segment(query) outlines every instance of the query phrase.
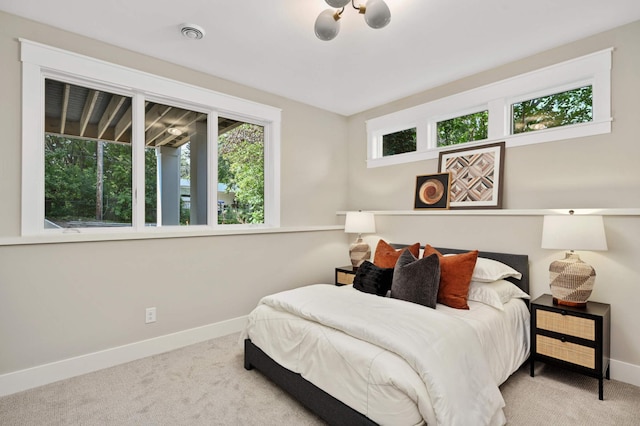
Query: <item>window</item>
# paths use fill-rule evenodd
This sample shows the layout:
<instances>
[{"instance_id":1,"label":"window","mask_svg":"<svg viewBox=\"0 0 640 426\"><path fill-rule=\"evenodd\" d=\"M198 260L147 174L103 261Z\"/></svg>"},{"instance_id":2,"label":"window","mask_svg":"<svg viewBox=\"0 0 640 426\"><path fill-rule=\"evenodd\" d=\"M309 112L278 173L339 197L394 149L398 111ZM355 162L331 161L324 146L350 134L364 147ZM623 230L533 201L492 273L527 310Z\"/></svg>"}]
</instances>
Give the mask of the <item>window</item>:
<instances>
[{"instance_id":1,"label":"window","mask_svg":"<svg viewBox=\"0 0 640 426\"><path fill-rule=\"evenodd\" d=\"M208 174L207 170L208 126L208 118L207 113L157 102L146 102L144 126L145 130L145 159L144 163L145 181L145 226L198 225L206 225L208 216L207 192Z\"/></svg>"},{"instance_id":2,"label":"window","mask_svg":"<svg viewBox=\"0 0 640 426\"><path fill-rule=\"evenodd\" d=\"M105 115L110 114L114 123L131 121L131 98L103 91L88 88L51 79L45 79L44 150L44 207L45 225L50 228L82 228L112 226L127 227L132 225L132 159L130 127L116 134L114 126L109 127L104 116L98 112L105 110Z\"/></svg>"},{"instance_id":3,"label":"window","mask_svg":"<svg viewBox=\"0 0 640 426\"><path fill-rule=\"evenodd\" d=\"M554 94L540 97L513 104L511 108L512 132L514 134L540 130L556 127L589 122L593 120L593 94L592 85L583 87Z\"/></svg>"},{"instance_id":4,"label":"window","mask_svg":"<svg viewBox=\"0 0 640 426\"><path fill-rule=\"evenodd\" d=\"M23 161L22 234L29 235L56 232L143 232L162 227L170 229L263 226L279 226L279 162L280 110L270 107L30 42L21 39L23 68Z\"/></svg>"},{"instance_id":5,"label":"window","mask_svg":"<svg viewBox=\"0 0 640 426\"><path fill-rule=\"evenodd\" d=\"M437 158L439 152L449 146L463 144L478 144L505 141L507 147L550 142L611 132L611 48L598 52L433 101L366 121L368 167L376 167ZM396 138L410 132L416 147L405 148Z\"/></svg>"},{"instance_id":6,"label":"window","mask_svg":"<svg viewBox=\"0 0 640 426\"><path fill-rule=\"evenodd\" d=\"M218 203L219 209L218 224L258 224L264 222L264 126L232 120L227 120L226 128L220 130L218 140Z\"/></svg>"},{"instance_id":7,"label":"window","mask_svg":"<svg viewBox=\"0 0 640 426\"><path fill-rule=\"evenodd\" d=\"M383 156L395 155L415 151L416 149L416 128L412 128L384 135L383 136Z\"/></svg>"},{"instance_id":8,"label":"window","mask_svg":"<svg viewBox=\"0 0 640 426\"><path fill-rule=\"evenodd\" d=\"M488 134L488 110L483 111L462 116L443 121L437 122L437 146L439 147L486 139Z\"/></svg>"}]
</instances>

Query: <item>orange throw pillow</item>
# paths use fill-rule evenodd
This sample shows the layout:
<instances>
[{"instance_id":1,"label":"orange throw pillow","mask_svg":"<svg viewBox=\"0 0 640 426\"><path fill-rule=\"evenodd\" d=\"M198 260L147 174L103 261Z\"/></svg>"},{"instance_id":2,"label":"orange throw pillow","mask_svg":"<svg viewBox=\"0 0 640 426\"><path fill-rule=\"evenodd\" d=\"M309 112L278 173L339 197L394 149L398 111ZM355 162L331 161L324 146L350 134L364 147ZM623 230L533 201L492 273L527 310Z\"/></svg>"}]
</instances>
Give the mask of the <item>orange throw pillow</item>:
<instances>
[{"instance_id":1,"label":"orange throw pillow","mask_svg":"<svg viewBox=\"0 0 640 426\"><path fill-rule=\"evenodd\" d=\"M373 264L381 268L394 268L397 261L403 251L407 249L418 259L419 255L420 243L416 243L408 247L400 249L396 249L381 239L376 247Z\"/></svg>"},{"instance_id":2,"label":"orange throw pillow","mask_svg":"<svg viewBox=\"0 0 640 426\"><path fill-rule=\"evenodd\" d=\"M444 256L434 248L426 244L423 257L436 253L439 259L441 271L437 302L458 309L469 309L467 302L467 298L471 279L478 255L478 251L476 250L456 255Z\"/></svg>"}]
</instances>

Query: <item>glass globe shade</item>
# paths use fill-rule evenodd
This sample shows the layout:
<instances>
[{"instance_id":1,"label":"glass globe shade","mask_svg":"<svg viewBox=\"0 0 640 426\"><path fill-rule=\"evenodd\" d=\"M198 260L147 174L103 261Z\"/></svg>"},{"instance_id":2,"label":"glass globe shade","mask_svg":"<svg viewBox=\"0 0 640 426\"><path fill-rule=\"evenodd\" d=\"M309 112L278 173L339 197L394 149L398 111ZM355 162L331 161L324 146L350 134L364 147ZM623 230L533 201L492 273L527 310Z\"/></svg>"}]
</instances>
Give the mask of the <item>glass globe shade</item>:
<instances>
[{"instance_id":1,"label":"glass globe shade","mask_svg":"<svg viewBox=\"0 0 640 426\"><path fill-rule=\"evenodd\" d=\"M369 0L366 5L366 10L364 16L366 23L372 28L377 29L385 27L390 21L391 16L390 11L386 3L382 0Z\"/></svg>"},{"instance_id":2,"label":"glass globe shade","mask_svg":"<svg viewBox=\"0 0 640 426\"><path fill-rule=\"evenodd\" d=\"M318 16L315 22L314 29L316 35L320 40L327 41L331 40L336 37L340 29L340 22L334 18L335 11L330 9L326 9Z\"/></svg>"}]
</instances>

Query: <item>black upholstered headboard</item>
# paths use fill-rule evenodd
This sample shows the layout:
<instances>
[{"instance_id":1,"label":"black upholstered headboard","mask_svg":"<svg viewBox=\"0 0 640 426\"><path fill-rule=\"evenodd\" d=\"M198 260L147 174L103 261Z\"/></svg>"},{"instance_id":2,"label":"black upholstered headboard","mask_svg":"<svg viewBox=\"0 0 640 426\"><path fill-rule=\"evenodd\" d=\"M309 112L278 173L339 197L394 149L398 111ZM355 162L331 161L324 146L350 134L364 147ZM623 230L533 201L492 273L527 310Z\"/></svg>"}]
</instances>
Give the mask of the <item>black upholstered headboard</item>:
<instances>
[{"instance_id":1,"label":"black upholstered headboard","mask_svg":"<svg viewBox=\"0 0 640 426\"><path fill-rule=\"evenodd\" d=\"M489 258L503 263L513 268L522 274L522 278L520 280L513 278L506 278L509 280L528 294L529 294L529 266L528 255L479 251L479 257ZM457 254L467 252L471 250L434 247L442 254ZM400 248L407 247L407 244L394 244L392 246L396 248Z\"/></svg>"}]
</instances>

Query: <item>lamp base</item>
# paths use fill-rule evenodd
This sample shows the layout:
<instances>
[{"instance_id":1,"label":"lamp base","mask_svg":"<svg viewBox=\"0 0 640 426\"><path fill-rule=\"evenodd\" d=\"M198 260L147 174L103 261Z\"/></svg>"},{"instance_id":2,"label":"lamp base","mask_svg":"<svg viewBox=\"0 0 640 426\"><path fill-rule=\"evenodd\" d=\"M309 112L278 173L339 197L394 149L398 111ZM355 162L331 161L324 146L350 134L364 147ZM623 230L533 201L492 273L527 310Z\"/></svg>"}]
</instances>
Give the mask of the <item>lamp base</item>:
<instances>
[{"instance_id":1,"label":"lamp base","mask_svg":"<svg viewBox=\"0 0 640 426\"><path fill-rule=\"evenodd\" d=\"M588 264L582 261L576 253L568 252L564 259L552 262L549 268L550 276L550 288L553 298L554 304L578 307L585 307L586 303L592 292L595 282L595 270Z\"/></svg>"},{"instance_id":2,"label":"lamp base","mask_svg":"<svg viewBox=\"0 0 640 426\"><path fill-rule=\"evenodd\" d=\"M579 308L586 308L586 302L577 302L565 301L554 297L553 296L552 301L554 305L559 305L572 307Z\"/></svg>"},{"instance_id":3,"label":"lamp base","mask_svg":"<svg viewBox=\"0 0 640 426\"><path fill-rule=\"evenodd\" d=\"M350 245L349 253L352 265L354 269L359 267L364 261L370 259L371 253L370 246L366 243L359 237L354 243Z\"/></svg>"}]
</instances>

